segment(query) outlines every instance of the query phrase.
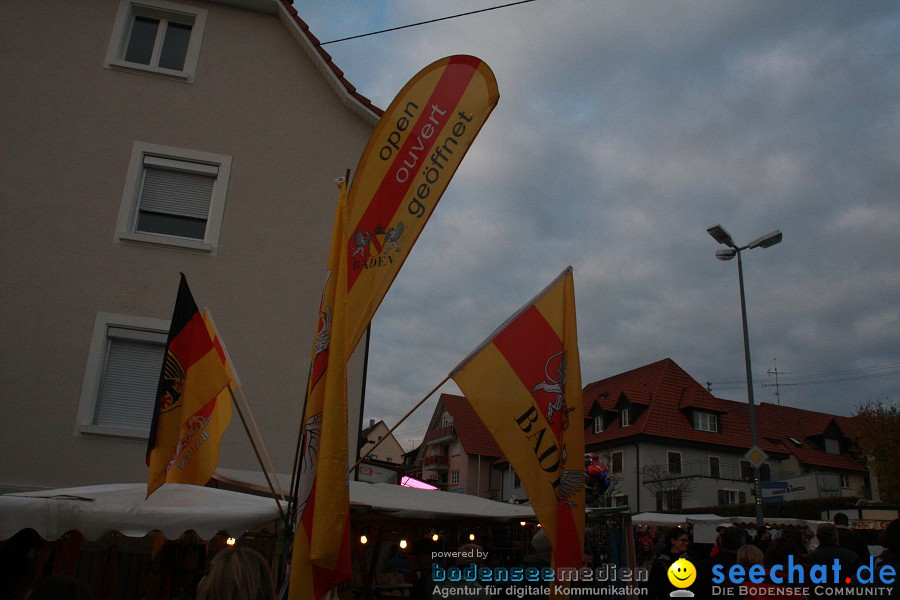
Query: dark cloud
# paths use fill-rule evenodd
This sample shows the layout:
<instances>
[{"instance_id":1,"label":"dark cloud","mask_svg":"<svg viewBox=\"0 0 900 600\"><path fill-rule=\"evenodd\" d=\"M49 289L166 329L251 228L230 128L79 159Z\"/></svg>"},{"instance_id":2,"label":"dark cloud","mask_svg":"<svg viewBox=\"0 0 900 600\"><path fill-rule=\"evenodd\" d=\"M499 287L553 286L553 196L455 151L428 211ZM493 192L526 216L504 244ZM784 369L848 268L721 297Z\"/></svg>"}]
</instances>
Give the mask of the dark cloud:
<instances>
[{"instance_id":1,"label":"dark cloud","mask_svg":"<svg viewBox=\"0 0 900 600\"><path fill-rule=\"evenodd\" d=\"M541 1L326 47L357 89L385 108L409 77L431 61L453 53L475 54L493 67L502 97L374 320L365 418L398 419L504 320L568 265L574 265L583 378L586 383L669 356L724 398L746 399L736 262L715 261L716 244L704 229L720 222L742 243L777 228L785 232L782 245L745 252L745 276L756 401L775 401L772 371L778 365L782 403L848 414L864 399L900 396L900 202L900 78L900 4L880 2L693 3ZM483 8L480 2L445 4L398 1L376 11L373 3L296 1L297 10L322 40ZM398 430L401 442L420 437L431 414L433 399Z\"/></svg>"}]
</instances>

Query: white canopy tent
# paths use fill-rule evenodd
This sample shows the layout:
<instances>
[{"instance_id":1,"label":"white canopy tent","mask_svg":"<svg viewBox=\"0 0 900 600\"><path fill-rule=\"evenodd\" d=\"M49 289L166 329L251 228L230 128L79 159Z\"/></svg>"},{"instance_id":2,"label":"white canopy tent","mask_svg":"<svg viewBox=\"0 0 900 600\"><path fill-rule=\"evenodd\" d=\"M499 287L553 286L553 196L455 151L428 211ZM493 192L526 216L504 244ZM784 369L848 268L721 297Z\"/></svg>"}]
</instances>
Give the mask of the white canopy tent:
<instances>
[{"instance_id":1,"label":"white canopy tent","mask_svg":"<svg viewBox=\"0 0 900 600\"><path fill-rule=\"evenodd\" d=\"M375 513L404 518L418 518L425 519L466 517L499 520L527 520L536 518L530 505L509 504L469 495L446 492L438 490L428 490L387 483L369 483L350 480L350 495L351 511L355 514ZM231 488L265 494L270 494L267 482L261 472L219 468L213 477L221 484L225 484ZM279 474L277 480L284 486L291 480L289 475ZM279 490L285 496L287 491Z\"/></svg>"},{"instance_id":2,"label":"white canopy tent","mask_svg":"<svg viewBox=\"0 0 900 600\"><path fill-rule=\"evenodd\" d=\"M133 484L113 484L0 495L0 540L8 539L23 529L34 529L44 540L56 540L70 530L78 530L89 540L95 540L112 531L117 531L128 537L141 537L154 530L159 530L169 539L178 539L185 531L194 530L202 539L210 539L223 530L237 538L249 529L257 529L280 517L278 507L272 499L243 493L182 484L165 484L146 499L146 483Z\"/></svg>"},{"instance_id":3,"label":"white canopy tent","mask_svg":"<svg viewBox=\"0 0 900 600\"><path fill-rule=\"evenodd\" d=\"M146 499L146 483L130 484L111 484L0 495L0 540L8 539L21 530L34 529L43 539L54 540L71 530L80 531L87 540L96 540L112 530L129 537L141 537L154 530L159 530L169 539L175 539L191 529L205 540L224 530L237 538L249 529L258 529L281 517L273 498L263 495L181 484L165 484ZM351 481L351 509L354 514L380 514L410 519L471 518L507 521L535 519L531 506L502 503L473 496L380 483L374 484ZM251 479L246 488L261 491ZM236 473L230 472L231 484L236 482Z\"/></svg>"}]
</instances>

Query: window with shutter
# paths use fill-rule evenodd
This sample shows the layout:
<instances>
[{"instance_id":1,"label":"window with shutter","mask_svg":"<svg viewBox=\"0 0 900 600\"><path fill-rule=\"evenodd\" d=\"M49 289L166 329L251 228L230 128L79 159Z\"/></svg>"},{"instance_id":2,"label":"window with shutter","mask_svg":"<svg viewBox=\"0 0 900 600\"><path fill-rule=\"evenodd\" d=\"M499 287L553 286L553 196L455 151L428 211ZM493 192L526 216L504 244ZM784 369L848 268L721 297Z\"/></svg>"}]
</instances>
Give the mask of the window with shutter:
<instances>
[{"instance_id":1,"label":"window with shutter","mask_svg":"<svg viewBox=\"0 0 900 600\"><path fill-rule=\"evenodd\" d=\"M164 357L166 336L162 334L114 327L110 327L107 332L108 344L104 371L101 380L94 421L95 425L149 430L161 367Z\"/></svg>"},{"instance_id":2,"label":"window with shutter","mask_svg":"<svg viewBox=\"0 0 900 600\"><path fill-rule=\"evenodd\" d=\"M163 362L169 322L157 319L99 313L96 319L78 411L75 433L127 437L147 437L150 428L161 367Z\"/></svg>"},{"instance_id":3,"label":"window with shutter","mask_svg":"<svg viewBox=\"0 0 900 600\"><path fill-rule=\"evenodd\" d=\"M230 171L231 158L227 156L136 142L134 146L118 221L117 238L122 241L172 246L214 253L218 246Z\"/></svg>"}]
</instances>

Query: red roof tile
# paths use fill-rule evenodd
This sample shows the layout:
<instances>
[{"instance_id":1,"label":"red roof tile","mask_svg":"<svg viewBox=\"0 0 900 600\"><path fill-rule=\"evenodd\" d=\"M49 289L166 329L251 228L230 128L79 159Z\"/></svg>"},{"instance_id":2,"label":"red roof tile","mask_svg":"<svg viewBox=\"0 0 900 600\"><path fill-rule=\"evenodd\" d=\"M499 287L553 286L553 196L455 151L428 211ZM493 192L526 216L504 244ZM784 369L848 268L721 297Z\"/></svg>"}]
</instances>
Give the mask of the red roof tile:
<instances>
[{"instance_id":1,"label":"red roof tile","mask_svg":"<svg viewBox=\"0 0 900 600\"><path fill-rule=\"evenodd\" d=\"M368 98L357 92L355 87L345 78L343 72L333 61L331 56L322 46L320 40L311 32L307 23L298 15L297 11L292 5L291 0L280 0L280 3L287 13L286 17L296 24L299 33L317 54L322 64L334 77L339 86L351 97L359 103L362 109L371 113L376 120L382 116L384 111L373 104Z\"/></svg>"},{"instance_id":2,"label":"red roof tile","mask_svg":"<svg viewBox=\"0 0 900 600\"><path fill-rule=\"evenodd\" d=\"M631 425L623 428L617 418L606 423L603 432L594 434L592 426L585 430L585 445L601 443L642 435L746 449L750 449L749 407L747 403L716 398L669 358L586 385L584 392L584 413L587 418L597 403L605 412L614 412L623 395L634 404L644 405L643 398L650 401ZM803 464L850 470L866 470L852 456L828 454L809 443L808 438L822 435L833 421L847 437L852 437L853 423L849 418L764 403L757 406L758 439L760 448L770 454L792 454ZM700 409L718 414L720 433L694 431L687 409ZM788 440L792 436L803 444L799 447Z\"/></svg>"},{"instance_id":3,"label":"red roof tile","mask_svg":"<svg viewBox=\"0 0 900 600\"><path fill-rule=\"evenodd\" d=\"M494 457L500 457L504 456L491 434L465 397L448 394L441 394L440 400L453 418L455 431L461 443L463 450L466 454Z\"/></svg>"}]
</instances>

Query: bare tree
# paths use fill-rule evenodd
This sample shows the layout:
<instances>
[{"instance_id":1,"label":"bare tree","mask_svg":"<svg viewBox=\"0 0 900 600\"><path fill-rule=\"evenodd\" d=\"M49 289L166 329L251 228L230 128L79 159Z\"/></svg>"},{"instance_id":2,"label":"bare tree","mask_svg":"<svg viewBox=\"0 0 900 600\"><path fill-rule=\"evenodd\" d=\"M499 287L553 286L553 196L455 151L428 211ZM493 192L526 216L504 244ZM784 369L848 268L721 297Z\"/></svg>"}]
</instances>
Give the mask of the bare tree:
<instances>
[{"instance_id":1,"label":"bare tree","mask_svg":"<svg viewBox=\"0 0 900 600\"><path fill-rule=\"evenodd\" d=\"M694 482L699 476L680 473L671 473L668 465L655 463L641 468L641 484L655 495L658 510L678 510L682 508L684 499L690 496Z\"/></svg>"}]
</instances>

